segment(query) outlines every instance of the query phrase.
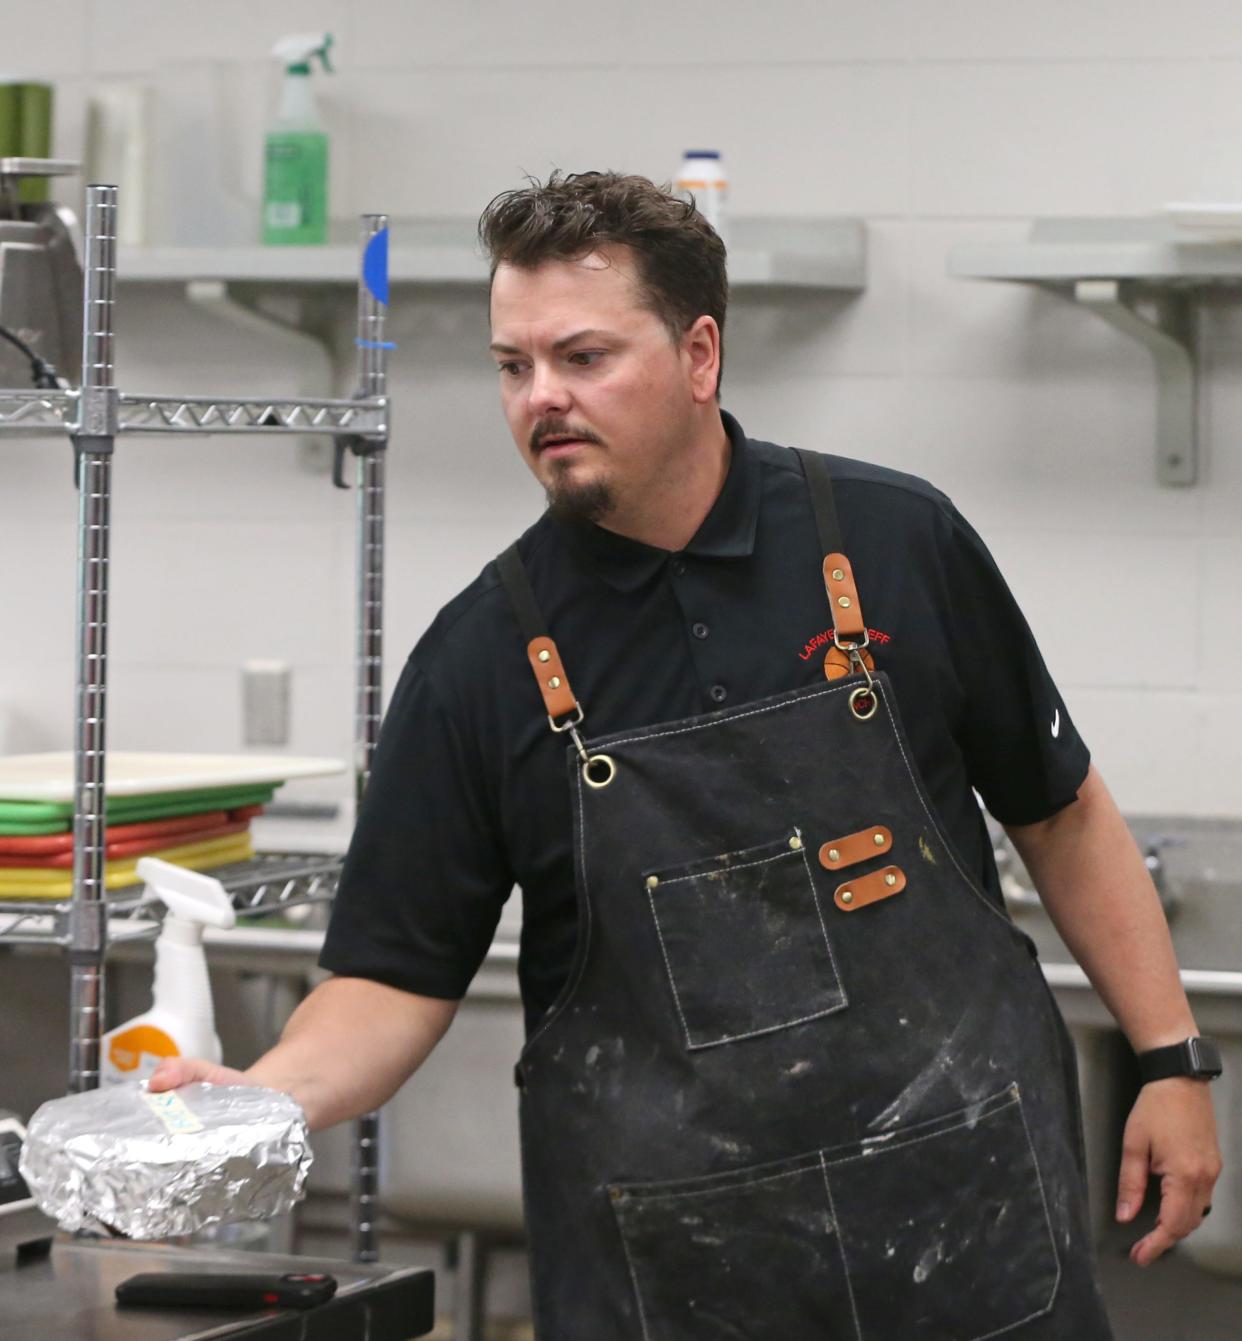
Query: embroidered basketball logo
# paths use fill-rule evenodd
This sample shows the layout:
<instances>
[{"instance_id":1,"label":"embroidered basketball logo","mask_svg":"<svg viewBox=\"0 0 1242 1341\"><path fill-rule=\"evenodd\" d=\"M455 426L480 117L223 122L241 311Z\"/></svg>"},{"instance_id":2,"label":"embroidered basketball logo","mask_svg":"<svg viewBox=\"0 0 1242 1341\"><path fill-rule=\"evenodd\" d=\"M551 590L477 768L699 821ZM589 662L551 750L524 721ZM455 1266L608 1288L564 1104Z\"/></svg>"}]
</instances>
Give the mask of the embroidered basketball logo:
<instances>
[{"instance_id":1,"label":"embroidered basketball logo","mask_svg":"<svg viewBox=\"0 0 1242 1341\"><path fill-rule=\"evenodd\" d=\"M856 667L851 664L848 654L834 644L829 649L824 661L824 672L827 679L832 680L843 678L850 674L856 673ZM869 651L865 650L861 654L868 671L874 672L875 668L874 660Z\"/></svg>"}]
</instances>

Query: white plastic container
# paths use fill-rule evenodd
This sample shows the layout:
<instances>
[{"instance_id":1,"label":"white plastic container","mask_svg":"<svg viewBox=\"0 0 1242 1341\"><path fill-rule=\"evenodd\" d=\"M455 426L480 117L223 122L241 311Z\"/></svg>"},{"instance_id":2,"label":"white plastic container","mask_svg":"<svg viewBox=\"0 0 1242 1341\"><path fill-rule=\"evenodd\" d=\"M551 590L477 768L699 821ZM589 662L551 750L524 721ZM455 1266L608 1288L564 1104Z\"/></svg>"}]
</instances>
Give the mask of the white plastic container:
<instances>
[{"instance_id":1,"label":"white plastic container","mask_svg":"<svg viewBox=\"0 0 1242 1341\"><path fill-rule=\"evenodd\" d=\"M137 872L148 883L148 892L159 898L168 909L156 947L152 1008L102 1036L100 1067L102 1084L133 1083L148 1077L165 1057L183 1055L220 1063L222 1052L214 1021L214 1012L202 939L202 926L232 927L235 922L235 911L219 880L155 858L141 858Z\"/></svg>"},{"instance_id":2,"label":"white plastic container","mask_svg":"<svg viewBox=\"0 0 1242 1341\"><path fill-rule=\"evenodd\" d=\"M685 152L674 186L675 191L684 196L693 198L699 212L726 243L728 179L720 153L713 150L693 150Z\"/></svg>"}]
</instances>

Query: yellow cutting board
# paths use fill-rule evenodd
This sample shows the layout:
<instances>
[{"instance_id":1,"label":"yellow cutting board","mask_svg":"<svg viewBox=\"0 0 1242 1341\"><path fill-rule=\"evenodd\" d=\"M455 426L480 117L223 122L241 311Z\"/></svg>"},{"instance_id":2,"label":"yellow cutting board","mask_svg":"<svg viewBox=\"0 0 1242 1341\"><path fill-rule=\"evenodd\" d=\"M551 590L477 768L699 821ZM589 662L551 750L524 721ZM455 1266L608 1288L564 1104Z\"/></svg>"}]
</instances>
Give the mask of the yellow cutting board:
<instances>
[{"instance_id":1,"label":"yellow cutting board","mask_svg":"<svg viewBox=\"0 0 1242 1341\"><path fill-rule=\"evenodd\" d=\"M170 848L151 855L196 871L253 859L254 853L250 834L240 834L200 843ZM37 899L62 900L72 897L72 874L68 872L31 869L0 869L0 899ZM104 885L107 890L114 890L142 883L137 876L137 858L105 863Z\"/></svg>"}]
</instances>

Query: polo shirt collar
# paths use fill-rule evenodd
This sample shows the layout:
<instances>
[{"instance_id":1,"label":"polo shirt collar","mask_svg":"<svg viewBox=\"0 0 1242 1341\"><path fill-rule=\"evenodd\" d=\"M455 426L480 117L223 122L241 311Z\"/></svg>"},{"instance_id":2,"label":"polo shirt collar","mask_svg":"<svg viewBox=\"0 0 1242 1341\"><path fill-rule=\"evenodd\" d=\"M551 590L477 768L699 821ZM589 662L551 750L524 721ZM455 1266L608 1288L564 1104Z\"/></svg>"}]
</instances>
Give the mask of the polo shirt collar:
<instances>
[{"instance_id":1,"label":"polo shirt collar","mask_svg":"<svg viewBox=\"0 0 1242 1341\"><path fill-rule=\"evenodd\" d=\"M722 410L721 418L730 442L731 458L726 478L717 499L683 553L704 558L746 557L753 552L759 509L761 486L761 466L736 419ZM619 591L633 591L647 582L671 556L669 552L620 535L591 523L562 523L562 529L576 551L583 555L603 580Z\"/></svg>"}]
</instances>

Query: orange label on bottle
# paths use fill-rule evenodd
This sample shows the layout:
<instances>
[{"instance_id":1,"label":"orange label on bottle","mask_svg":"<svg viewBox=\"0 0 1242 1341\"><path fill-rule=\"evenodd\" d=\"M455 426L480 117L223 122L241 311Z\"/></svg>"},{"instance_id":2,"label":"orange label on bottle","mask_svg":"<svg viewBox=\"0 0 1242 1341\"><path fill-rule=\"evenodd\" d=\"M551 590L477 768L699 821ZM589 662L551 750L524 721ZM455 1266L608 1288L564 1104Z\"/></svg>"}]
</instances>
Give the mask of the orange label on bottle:
<instances>
[{"instance_id":1,"label":"orange label on bottle","mask_svg":"<svg viewBox=\"0 0 1242 1341\"><path fill-rule=\"evenodd\" d=\"M159 1057L180 1056L179 1048L169 1035L157 1027L143 1024L123 1031L112 1039L108 1054L109 1061L120 1071L133 1071L138 1068L143 1052Z\"/></svg>"}]
</instances>

